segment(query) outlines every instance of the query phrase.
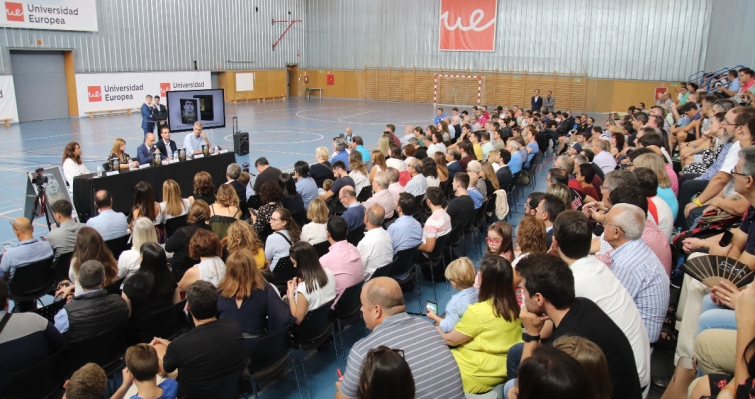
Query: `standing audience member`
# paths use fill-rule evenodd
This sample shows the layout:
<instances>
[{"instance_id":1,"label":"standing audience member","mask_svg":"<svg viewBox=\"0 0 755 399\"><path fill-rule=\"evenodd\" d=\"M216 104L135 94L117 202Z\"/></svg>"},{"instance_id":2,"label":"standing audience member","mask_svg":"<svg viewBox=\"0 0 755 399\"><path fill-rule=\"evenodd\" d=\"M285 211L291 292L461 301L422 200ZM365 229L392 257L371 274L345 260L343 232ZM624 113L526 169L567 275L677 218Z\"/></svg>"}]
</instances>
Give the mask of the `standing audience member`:
<instances>
[{"instance_id":1,"label":"standing audience member","mask_svg":"<svg viewBox=\"0 0 755 399\"><path fill-rule=\"evenodd\" d=\"M393 260L393 248L391 236L383 227L384 217L385 213L382 207L378 204L373 204L368 207L364 217L364 221L366 228L366 232L364 236L357 246L358 253L359 252L364 273L364 281L369 280L374 272L379 268L390 264Z\"/></svg>"},{"instance_id":2,"label":"standing audience member","mask_svg":"<svg viewBox=\"0 0 755 399\"><path fill-rule=\"evenodd\" d=\"M79 230L86 225L76 221L73 217L73 207L71 203L66 200L58 200L51 205L50 209L55 219L59 226L58 228L51 230L45 239L52 247L56 257L62 254L70 253L74 250L76 238Z\"/></svg>"},{"instance_id":3,"label":"standing audience member","mask_svg":"<svg viewBox=\"0 0 755 399\"><path fill-rule=\"evenodd\" d=\"M331 245L328 253L320 257L320 262L325 269L330 269L335 277L336 285L336 300L333 305L334 307L344 290L359 283L364 280L364 271L361 260L360 253L357 248L346 240L348 231L346 219L338 216L333 216L328 219L327 227L328 241Z\"/></svg>"},{"instance_id":4,"label":"standing audience member","mask_svg":"<svg viewBox=\"0 0 755 399\"><path fill-rule=\"evenodd\" d=\"M408 193L401 193L398 200L397 209L399 216L388 228L388 232L392 239L394 255L402 250L417 247L421 244L422 236L423 233L421 224L412 216L417 210L417 205L415 197Z\"/></svg>"},{"instance_id":5,"label":"standing audience member","mask_svg":"<svg viewBox=\"0 0 755 399\"><path fill-rule=\"evenodd\" d=\"M187 309L191 314L195 327L172 341L155 337L151 344L157 351L158 357L163 353L161 369L166 373L171 373L178 369L178 398L197 394L207 387L212 386L226 379L232 374L241 372L245 362L243 355L243 336L239 323L231 319L217 319L218 305L218 295L216 287L207 281L196 281L186 289Z\"/></svg>"},{"instance_id":6,"label":"standing audience member","mask_svg":"<svg viewBox=\"0 0 755 399\"><path fill-rule=\"evenodd\" d=\"M362 314L367 328L373 332L355 344L350 351L342 380L336 383L337 390L336 399L358 398L360 369L370 350L382 345L403 350L404 358L412 371L416 386L415 399L460 399L464 397L461 378L458 366L446 344L432 325L418 318L407 315L403 295L397 281L387 277L379 277L369 281L364 285L360 298L362 305Z\"/></svg>"}]
</instances>

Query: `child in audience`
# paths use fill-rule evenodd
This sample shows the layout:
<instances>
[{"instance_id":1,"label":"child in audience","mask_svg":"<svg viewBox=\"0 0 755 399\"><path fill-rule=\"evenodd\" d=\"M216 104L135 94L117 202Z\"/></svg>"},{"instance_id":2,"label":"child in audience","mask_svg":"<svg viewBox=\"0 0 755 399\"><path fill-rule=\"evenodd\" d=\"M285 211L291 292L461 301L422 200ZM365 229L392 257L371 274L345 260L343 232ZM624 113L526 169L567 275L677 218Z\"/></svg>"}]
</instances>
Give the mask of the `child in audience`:
<instances>
[{"instance_id":1,"label":"child in audience","mask_svg":"<svg viewBox=\"0 0 755 399\"><path fill-rule=\"evenodd\" d=\"M473 285L475 281L475 269L470 259L466 257L462 257L450 263L445 272L445 277L449 280L452 287L456 290L460 291L451 297L445 307L445 316L442 318L437 315L429 308L427 310L427 317L435 322L443 331L447 333L453 330L455 326L461 319L468 306L478 302L478 290Z\"/></svg>"},{"instance_id":2,"label":"child in audience","mask_svg":"<svg viewBox=\"0 0 755 399\"><path fill-rule=\"evenodd\" d=\"M327 179L323 181L323 183L322 188L318 188L318 196L324 194L322 193L328 192L331 188L334 182L332 179Z\"/></svg>"},{"instance_id":3,"label":"child in audience","mask_svg":"<svg viewBox=\"0 0 755 399\"><path fill-rule=\"evenodd\" d=\"M157 353L154 347L147 344L138 344L128 348L125 354L126 369L123 370L123 382L121 386L112 397L116 399L124 398L132 383L136 383L137 393L129 399L155 398L160 399L176 399L178 384L174 379L167 378L157 385L157 375L159 371L159 362Z\"/></svg>"},{"instance_id":4,"label":"child in audience","mask_svg":"<svg viewBox=\"0 0 755 399\"><path fill-rule=\"evenodd\" d=\"M107 377L103 369L95 363L88 363L73 373L69 380L65 382L64 387L66 391L63 397L65 399L82 399L103 398L107 387Z\"/></svg>"}]
</instances>

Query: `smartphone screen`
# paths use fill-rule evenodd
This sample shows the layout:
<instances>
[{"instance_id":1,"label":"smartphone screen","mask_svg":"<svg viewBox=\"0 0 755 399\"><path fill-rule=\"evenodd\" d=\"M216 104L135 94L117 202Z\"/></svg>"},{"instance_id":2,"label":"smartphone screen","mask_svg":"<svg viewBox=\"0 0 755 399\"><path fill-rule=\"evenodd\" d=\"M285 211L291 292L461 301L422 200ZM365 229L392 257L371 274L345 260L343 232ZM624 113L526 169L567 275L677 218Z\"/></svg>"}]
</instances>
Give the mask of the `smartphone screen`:
<instances>
[{"instance_id":1,"label":"smartphone screen","mask_svg":"<svg viewBox=\"0 0 755 399\"><path fill-rule=\"evenodd\" d=\"M428 311L431 311L434 312L437 316L438 312L438 307L437 303L431 301L427 301L426 303L426 307Z\"/></svg>"},{"instance_id":2,"label":"smartphone screen","mask_svg":"<svg viewBox=\"0 0 755 399\"><path fill-rule=\"evenodd\" d=\"M721 247L725 247L729 245L730 244L733 237L733 233L732 232L728 230L724 232L719 244Z\"/></svg>"}]
</instances>

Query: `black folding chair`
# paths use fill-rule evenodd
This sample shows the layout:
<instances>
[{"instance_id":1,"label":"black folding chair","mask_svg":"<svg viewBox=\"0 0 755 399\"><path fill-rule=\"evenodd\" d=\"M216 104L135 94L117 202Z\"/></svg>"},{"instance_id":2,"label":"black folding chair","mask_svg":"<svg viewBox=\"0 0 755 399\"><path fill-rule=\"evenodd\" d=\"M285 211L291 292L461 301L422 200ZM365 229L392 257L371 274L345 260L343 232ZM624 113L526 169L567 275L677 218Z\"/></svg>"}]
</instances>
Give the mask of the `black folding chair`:
<instances>
[{"instance_id":1,"label":"black folding chair","mask_svg":"<svg viewBox=\"0 0 755 399\"><path fill-rule=\"evenodd\" d=\"M344 344L343 343L341 330L343 325L346 325L356 320L361 314L360 310L361 306L360 296L364 282L361 282L345 289L335 305L332 315L333 322L336 324L334 332L334 345L336 345L336 354L337 366L340 368L339 354L336 342L340 342L341 352L341 356L344 361L344 366L346 361ZM335 340L337 334L338 341Z\"/></svg>"},{"instance_id":2,"label":"black folding chair","mask_svg":"<svg viewBox=\"0 0 755 399\"><path fill-rule=\"evenodd\" d=\"M8 284L10 298L14 301L14 306L13 311L17 310L19 302L36 302L55 288L55 282L52 267L53 257L47 258L15 269L13 277Z\"/></svg>"},{"instance_id":3,"label":"black folding chair","mask_svg":"<svg viewBox=\"0 0 755 399\"><path fill-rule=\"evenodd\" d=\"M57 259L55 259L52 266L53 270L54 277L56 281L61 281L69 279L69 273L70 265L72 258L73 252L67 252L59 255Z\"/></svg>"},{"instance_id":4,"label":"black folding chair","mask_svg":"<svg viewBox=\"0 0 755 399\"><path fill-rule=\"evenodd\" d=\"M446 266L454 260L454 251L458 249L463 243L464 239L464 232L466 225L469 223L462 221L452 228L452 231L448 235L443 249L445 257L445 252L448 251L448 257L444 259ZM447 292L449 289L448 279L446 280Z\"/></svg>"},{"instance_id":5,"label":"black folding chair","mask_svg":"<svg viewBox=\"0 0 755 399\"><path fill-rule=\"evenodd\" d=\"M220 398L227 399L238 399L246 392L242 392L241 377L248 364L247 360L242 368L228 376L224 379L214 385L205 388L198 392L188 394L186 399L216 399Z\"/></svg>"},{"instance_id":6,"label":"black folding chair","mask_svg":"<svg viewBox=\"0 0 755 399\"><path fill-rule=\"evenodd\" d=\"M359 193L357 197L357 201L360 202L364 202L368 200L373 194L372 187L368 185L368 186L364 187Z\"/></svg>"},{"instance_id":7,"label":"black folding chair","mask_svg":"<svg viewBox=\"0 0 755 399\"><path fill-rule=\"evenodd\" d=\"M66 304L65 300L58 300L49 305L39 308L33 310L33 312L47 319L50 323L54 324L54 317Z\"/></svg>"},{"instance_id":8,"label":"black folding chair","mask_svg":"<svg viewBox=\"0 0 755 399\"><path fill-rule=\"evenodd\" d=\"M174 217L169 219L165 222L166 240L172 236L178 229L187 225L187 221L188 215L181 215L183 216Z\"/></svg>"},{"instance_id":9,"label":"black folding chair","mask_svg":"<svg viewBox=\"0 0 755 399\"><path fill-rule=\"evenodd\" d=\"M318 257L321 257L328 253L329 253L329 249L331 245L329 241L323 241L323 242L313 245L318 255Z\"/></svg>"},{"instance_id":10,"label":"black folding chair","mask_svg":"<svg viewBox=\"0 0 755 399\"><path fill-rule=\"evenodd\" d=\"M184 310L186 305L186 299L169 307L150 314L146 318L141 326L139 334L140 343L150 343L154 337L162 337L171 340L190 329L190 324Z\"/></svg>"},{"instance_id":11,"label":"black folding chair","mask_svg":"<svg viewBox=\"0 0 755 399\"><path fill-rule=\"evenodd\" d=\"M118 259L121 253L126 250L129 246L129 235L125 235L125 236L105 241L106 246L110 249L115 259Z\"/></svg>"},{"instance_id":12,"label":"black folding chair","mask_svg":"<svg viewBox=\"0 0 755 399\"><path fill-rule=\"evenodd\" d=\"M271 378L284 370L292 359L288 342L291 323L283 328L260 339L250 354L248 370L252 376L252 386L255 398L258 398L258 382ZM297 388L301 398L301 389L298 375L296 375Z\"/></svg>"},{"instance_id":13,"label":"black folding chair","mask_svg":"<svg viewBox=\"0 0 755 399\"><path fill-rule=\"evenodd\" d=\"M424 269L427 268L432 282L434 299L437 304L437 295L435 285L435 277L436 269L439 265L440 270L445 270L444 250L445 244L450 236L450 232L445 235L437 238L433 250L426 259L424 255L418 253L417 258L421 260L419 266Z\"/></svg>"},{"instance_id":14,"label":"black folding chair","mask_svg":"<svg viewBox=\"0 0 755 399\"><path fill-rule=\"evenodd\" d=\"M308 398L310 397L304 357L304 351L317 348L327 341L332 333L332 325L329 318L330 309L333 304L334 299L316 309L309 311L299 325L293 325L290 331L289 338L289 344L292 349L298 349L298 361L301 365L302 369ZM294 370L296 370L297 359L294 359Z\"/></svg>"},{"instance_id":15,"label":"black folding chair","mask_svg":"<svg viewBox=\"0 0 755 399\"><path fill-rule=\"evenodd\" d=\"M365 227L363 224L362 226L358 228L348 232L346 240L350 243L355 246L357 246L360 241L361 241L365 234Z\"/></svg>"},{"instance_id":16,"label":"black folding chair","mask_svg":"<svg viewBox=\"0 0 755 399\"><path fill-rule=\"evenodd\" d=\"M294 214L292 214L292 219L297 223L300 228L306 224L308 223L307 215L306 214L306 210L302 211Z\"/></svg>"},{"instance_id":17,"label":"black folding chair","mask_svg":"<svg viewBox=\"0 0 755 399\"><path fill-rule=\"evenodd\" d=\"M295 268L289 256L287 256L279 259L272 273L272 282L281 293L285 293L287 289L287 282L298 275L298 269Z\"/></svg>"},{"instance_id":18,"label":"black folding chair","mask_svg":"<svg viewBox=\"0 0 755 399\"><path fill-rule=\"evenodd\" d=\"M388 264L387 265L377 268L370 278L371 279L378 277L389 277L391 273L392 262Z\"/></svg>"},{"instance_id":19,"label":"black folding chair","mask_svg":"<svg viewBox=\"0 0 755 399\"><path fill-rule=\"evenodd\" d=\"M122 291L122 289L121 288L125 280L125 277L122 277L111 284L105 287L104 287L108 294L121 295Z\"/></svg>"},{"instance_id":20,"label":"black folding chair","mask_svg":"<svg viewBox=\"0 0 755 399\"><path fill-rule=\"evenodd\" d=\"M418 300L421 301L421 291L415 261L414 263L415 256L419 246L416 247L405 249L398 252L394 257L394 259L391 265L391 277L397 281L401 287L406 287L412 280L416 280L416 285L418 296Z\"/></svg>"},{"instance_id":21,"label":"black folding chair","mask_svg":"<svg viewBox=\"0 0 755 399\"><path fill-rule=\"evenodd\" d=\"M61 360L65 349L61 349L44 360L12 376L3 397L7 399L22 399L33 398L56 399L62 397L65 391L63 387L65 380L63 372Z\"/></svg>"},{"instance_id":22,"label":"black folding chair","mask_svg":"<svg viewBox=\"0 0 755 399\"><path fill-rule=\"evenodd\" d=\"M69 376L84 365L91 362L97 364L105 370L106 375L110 376L119 371L126 365L122 357L125 351L123 339L123 332L120 328L112 330L103 332L91 338L67 343L67 350L64 356L64 371L66 376Z\"/></svg>"}]
</instances>

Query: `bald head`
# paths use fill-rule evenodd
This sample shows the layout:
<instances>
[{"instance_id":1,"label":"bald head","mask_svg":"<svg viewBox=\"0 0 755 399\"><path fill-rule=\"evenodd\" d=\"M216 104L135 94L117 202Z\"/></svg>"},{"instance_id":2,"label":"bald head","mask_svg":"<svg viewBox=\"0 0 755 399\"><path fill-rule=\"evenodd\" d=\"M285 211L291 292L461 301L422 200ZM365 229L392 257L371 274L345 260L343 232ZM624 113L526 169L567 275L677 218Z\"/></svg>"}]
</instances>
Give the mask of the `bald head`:
<instances>
[{"instance_id":1,"label":"bald head","mask_svg":"<svg viewBox=\"0 0 755 399\"><path fill-rule=\"evenodd\" d=\"M385 215L385 210L381 205L377 204L373 204L367 209L366 216L366 222L375 227L381 227L384 221Z\"/></svg>"},{"instance_id":2,"label":"bald head","mask_svg":"<svg viewBox=\"0 0 755 399\"><path fill-rule=\"evenodd\" d=\"M13 220L13 229L21 233L26 233L30 235L33 231L33 227L31 222L28 218L24 217L20 217Z\"/></svg>"},{"instance_id":3,"label":"bald head","mask_svg":"<svg viewBox=\"0 0 755 399\"><path fill-rule=\"evenodd\" d=\"M377 277L370 280L364 285L363 290L366 293L365 298L370 305L381 307L386 315L385 317L405 311L405 304L403 294L399 285L394 279L386 277Z\"/></svg>"}]
</instances>

